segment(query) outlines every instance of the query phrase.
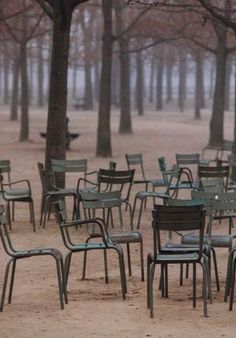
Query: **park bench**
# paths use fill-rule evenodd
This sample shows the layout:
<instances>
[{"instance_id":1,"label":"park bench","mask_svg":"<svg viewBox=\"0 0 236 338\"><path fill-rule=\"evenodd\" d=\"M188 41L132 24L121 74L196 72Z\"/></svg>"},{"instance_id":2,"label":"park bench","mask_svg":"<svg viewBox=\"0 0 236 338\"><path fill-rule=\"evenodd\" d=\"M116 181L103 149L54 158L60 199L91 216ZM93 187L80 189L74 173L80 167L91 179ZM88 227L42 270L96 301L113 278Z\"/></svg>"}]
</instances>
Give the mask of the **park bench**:
<instances>
[{"instance_id":1,"label":"park bench","mask_svg":"<svg viewBox=\"0 0 236 338\"><path fill-rule=\"evenodd\" d=\"M85 103L83 98L77 98L74 104L73 103L73 107L77 110L81 109L79 108L84 109L85 107Z\"/></svg>"},{"instance_id":2,"label":"park bench","mask_svg":"<svg viewBox=\"0 0 236 338\"><path fill-rule=\"evenodd\" d=\"M66 149L68 150L70 149L70 145L71 141L72 141L78 138L80 135L81 134L77 133L68 132L66 136ZM46 139L47 135L47 133L45 132L40 132L40 135L41 137Z\"/></svg>"}]
</instances>

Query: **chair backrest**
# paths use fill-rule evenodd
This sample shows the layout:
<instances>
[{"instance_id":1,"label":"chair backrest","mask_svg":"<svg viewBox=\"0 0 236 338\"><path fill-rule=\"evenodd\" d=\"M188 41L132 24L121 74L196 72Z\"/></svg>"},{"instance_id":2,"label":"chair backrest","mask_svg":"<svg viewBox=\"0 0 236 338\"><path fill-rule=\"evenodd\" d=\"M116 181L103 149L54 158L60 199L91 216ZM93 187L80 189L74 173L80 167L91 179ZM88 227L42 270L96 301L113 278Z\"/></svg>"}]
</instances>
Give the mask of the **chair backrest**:
<instances>
[{"instance_id":1,"label":"chair backrest","mask_svg":"<svg viewBox=\"0 0 236 338\"><path fill-rule=\"evenodd\" d=\"M184 167L189 169L186 170L189 170L189 174L190 174L192 179L194 178L192 177L197 175L197 170L198 166L200 163L200 154L198 153L177 153L175 154L176 160L176 164L180 167ZM194 171L194 174L191 172Z\"/></svg>"},{"instance_id":2,"label":"chair backrest","mask_svg":"<svg viewBox=\"0 0 236 338\"><path fill-rule=\"evenodd\" d=\"M160 171L162 174L163 179L166 185L168 185L168 182L169 184L171 178L171 174L167 172L169 172L169 170L167 166L166 160L164 156L158 158L159 167Z\"/></svg>"},{"instance_id":3,"label":"chair backrest","mask_svg":"<svg viewBox=\"0 0 236 338\"><path fill-rule=\"evenodd\" d=\"M199 260L202 254L203 240L205 224L205 211L203 205L195 205L175 206L155 205L152 214L153 219L152 223L153 229L153 242L154 250L153 254L156 255L158 251L161 252L166 243L166 238L163 234L163 232L167 233L169 237L169 232L180 232L183 234L184 232L188 233L193 231L198 233L199 239L198 244Z\"/></svg>"},{"instance_id":4,"label":"chair backrest","mask_svg":"<svg viewBox=\"0 0 236 338\"><path fill-rule=\"evenodd\" d=\"M194 164L198 165L200 161L200 154L198 153L177 153L175 154L176 160L177 165L182 166L194 165Z\"/></svg>"},{"instance_id":5,"label":"chair backrest","mask_svg":"<svg viewBox=\"0 0 236 338\"><path fill-rule=\"evenodd\" d=\"M120 225L123 228L123 221L122 208L121 192L119 191L97 192L93 192L81 191L80 196L84 210L85 214L85 218L95 217L96 213L96 210L100 210L100 216L104 221L108 225L110 219L113 227L113 214L112 209L116 207L119 215Z\"/></svg>"},{"instance_id":6,"label":"chair backrest","mask_svg":"<svg viewBox=\"0 0 236 338\"><path fill-rule=\"evenodd\" d=\"M204 188L201 182L205 180L208 180L209 184L212 182L209 180L213 180L217 179L221 181L223 186L223 190L225 190L226 191L228 186L229 172L229 167L228 165L224 166L200 166L199 164L198 169L198 174L200 185L200 189L204 189ZM215 182L213 181L212 181L213 183Z\"/></svg>"},{"instance_id":7,"label":"chair backrest","mask_svg":"<svg viewBox=\"0 0 236 338\"><path fill-rule=\"evenodd\" d=\"M80 193L81 198L84 208L89 209L100 209L116 207L120 207L122 203L121 199L121 195L120 191L97 192L96 192L82 191Z\"/></svg>"},{"instance_id":8,"label":"chair backrest","mask_svg":"<svg viewBox=\"0 0 236 338\"><path fill-rule=\"evenodd\" d=\"M7 180L6 183L10 183L11 181L10 172L11 174L11 167L10 160L0 160L0 168L1 172L5 177L6 175Z\"/></svg>"},{"instance_id":9,"label":"chair backrest","mask_svg":"<svg viewBox=\"0 0 236 338\"><path fill-rule=\"evenodd\" d=\"M217 154L217 160L219 164L221 163L228 162L228 156L230 156L232 152L233 146L233 141L229 140L224 140L223 143L222 147L219 150Z\"/></svg>"},{"instance_id":10,"label":"chair backrest","mask_svg":"<svg viewBox=\"0 0 236 338\"><path fill-rule=\"evenodd\" d=\"M145 180L146 180L144 168L143 159L143 155L140 153L136 154L127 154L125 155L128 168L130 170L133 168L137 169L135 170L136 174L141 175L142 179Z\"/></svg>"},{"instance_id":11,"label":"chair backrest","mask_svg":"<svg viewBox=\"0 0 236 338\"><path fill-rule=\"evenodd\" d=\"M87 159L71 160L65 160L51 159L51 167L52 171L56 173L69 172L81 172L86 173L88 168L87 163Z\"/></svg>"},{"instance_id":12,"label":"chair backrest","mask_svg":"<svg viewBox=\"0 0 236 338\"><path fill-rule=\"evenodd\" d=\"M46 172L43 163L39 162L38 161L37 165L41 182L42 188L43 193L45 193L51 190L53 190L53 185L55 185L55 176L53 172L47 173Z\"/></svg>"},{"instance_id":13,"label":"chair backrest","mask_svg":"<svg viewBox=\"0 0 236 338\"><path fill-rule=\"evenodd\" d=\"M128 201L130 194L130 193L132 186L135 170L136 169L128 170L117 170L99 169L98 173L98 177L99 191L120 191L121 193L123 198Z\"/></svg>"}]
</instances>

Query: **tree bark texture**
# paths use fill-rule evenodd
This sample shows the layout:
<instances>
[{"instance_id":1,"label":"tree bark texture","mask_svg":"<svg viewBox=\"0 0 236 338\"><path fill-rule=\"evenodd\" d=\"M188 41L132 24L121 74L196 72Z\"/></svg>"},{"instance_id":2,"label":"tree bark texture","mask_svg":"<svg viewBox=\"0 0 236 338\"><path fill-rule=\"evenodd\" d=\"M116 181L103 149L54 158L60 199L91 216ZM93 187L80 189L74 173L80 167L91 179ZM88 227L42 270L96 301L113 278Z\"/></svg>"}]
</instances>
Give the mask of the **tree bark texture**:
<instances>
[{"instance_id":1,"label":"tree bark texture","mask_svg":"<svg viewBox=\"0 0 236 338\"><path fill-rule=\"evenodd\" d=\"M97 142L96 155L103 157L108 157L112 156L111 133L110 120L111 89L111 82L112 60L112 50L113 46L112 29L112 14L113 0L103 0L102 3L104 23L103 39L102 44L102 62L100 84L99 107L98 117L97 136Z\"/></svg>"}]
</instances>

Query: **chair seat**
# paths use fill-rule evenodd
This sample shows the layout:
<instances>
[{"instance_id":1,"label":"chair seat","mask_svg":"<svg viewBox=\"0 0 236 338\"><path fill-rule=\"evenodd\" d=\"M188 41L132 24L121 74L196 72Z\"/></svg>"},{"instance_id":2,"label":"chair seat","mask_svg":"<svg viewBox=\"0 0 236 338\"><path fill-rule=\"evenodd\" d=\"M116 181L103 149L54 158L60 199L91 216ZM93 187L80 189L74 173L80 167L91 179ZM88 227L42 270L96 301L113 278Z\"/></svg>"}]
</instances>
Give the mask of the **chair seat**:
<instances>
[{"instance_id":1,"label":"chair seat","mask_svg":"<svg viewBox=\"0 0 236 338\"><path fill-rule=\"evenodd\" d=\"M154 259L154 256L151 254L149 254L149 257L152 261L162 263L174 263L172 264L179 263L189 263L193 262L195 263L198 261L199 257L198 253L194 252L193 253L189 253L171 254L166 254L158 253Z\"/></svg>"},{"instance_id":2,"label":"chair seat","mask_svg":"<svg viewBox=\"0 0 236 338\"><path fill-rule=\"evenodd\" d=\"M14 255L14 257L21 258L36 256L41 255L50 255L50 254L54 256L61 257L62 257L61 253L58 249L52 248L34 248L36 249L25 250L21 250L17 251Z\"/></svg>"},{"instance_id":3,"label":"chair seat","mask_svg":"<svg viewBox=\"0 0 236 338\"><path fill-rule=\"evenodd\" d=\"M164 179L149 179L148 182L149 182L154 186L159 187L166 186L166 181L165 183Z\"/></svg>"},{"instance_id":4,"label":"chair seat","mask_svg":"<svg viewBox=\"0 0 236 338\"><path fill-rule=\"evenodd\" d=\"M5 191L5 195L4 197L6 201L15 201L15 202L19 201L23 202L24 201L28 202L31 198L32 197L28 194L22 195L24 194L12 195L11 195L6 192Z\"/></svg>"},{"instance_id":5,"label":"chair seat","mask_svg":"<svg viewBox=\"0 0 236 338\"><path fill-rule=\"evenodd\" d=\"M170 197L170 195L164 193L160 193L148 191L141 191L136 194L136 198L142 199L141 200L146 198L149 197L153 197L165 199L169 199Z\"/></svg>"},{"instance_id":6,"label":"chair seat","mask_svg":"<svg viewBox=\"0 0 236 338\"><path fill-rule=\"evenodd\" d=\"M141 241L142 240L142 236L140 232L136 231L131 231L133 232L127 231L122 232L117 234L114 234L110 235L111 241L119 244L132 243L136 243Z\"/></svg>"},{"instance_id":7,"label":"chair seat","mask_svg":"<svg viewBox=\"0 0 236 338\"><path fill-rule=\"evenodd\" d=\"M214 247L231 247L232 243L232 239L236 236L234 235L222 235L224 236L218 235L212 235L211 238L211 246ZM187 235L182 238L182 243L185 244L193 244L191 245L197 244L198 238L196 235L192 234L188 235ZM208 244L209 238L209 236L208 235L204 235L204 244Z\"/></svg>"},{"instance_id":8,"label":"chair seat","mask_svg":"<svg viewBox=\"0 0 236 338\"><path fill-rule=\"evenodd\" d=\"M5 190L5 194L12 197L13 196L20 196L24 195L25 196L29 196L30 193L28 189L22 189L19 188L15 189L10 189L6 191Z\"/></svg>"}]
</instances>

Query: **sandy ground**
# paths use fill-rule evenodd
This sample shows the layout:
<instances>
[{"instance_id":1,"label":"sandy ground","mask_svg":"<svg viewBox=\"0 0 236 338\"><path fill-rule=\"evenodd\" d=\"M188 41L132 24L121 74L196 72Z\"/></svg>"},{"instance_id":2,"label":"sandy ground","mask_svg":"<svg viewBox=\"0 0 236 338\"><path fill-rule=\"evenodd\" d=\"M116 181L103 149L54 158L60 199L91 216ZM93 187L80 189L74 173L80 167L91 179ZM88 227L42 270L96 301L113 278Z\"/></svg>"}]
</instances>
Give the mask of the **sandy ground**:
<instances>
[{"instance_id":1,"label":"sandy ground","mask_svg":"<svg viewBox=\"0 0 236 338\"><path fill-rule=\"evenodd\" d=\"M82 255L77 254L73 260L68 288L69 294L69 303L62 312L59 305L54 263L48 258L34 258L18 263L12 304L6 304L4 310L0 315L0 338L49 338L130 337L215 337L236 337L235 309L229 313L228 304L223 301L227 254L227 249L217 250L221 284L221 292L216 292L213 280L213 304L209 306L209 318L204 318L201 294L201 274L199 270L198 277L199 283L197 309L192 309L191 290L191 280L185 280L183 288L178 286L178 268L173 267L170 272L170 292L169 299L161 299L158 289L158 274L156 274L156 284L154 301L155 307L155 319L150 319L146 304L146 281L141 283L138 248L134 246L132 250L133 268L132 278L127 276L128 288L127 300L122 300L120 291L119 272L116 257L109 254L109 265L110 283L105 285L102 257L100 254L90 252L87 279L81 282ZM133 135L119 135L117 131L119 119L118 111L112 114L112 130L113 160L117 162L118 168L126 168L125 153L143 152L147 177L160 177L157 162L159 156L165 155L169 164L174 163L176 152L200 152L207 143L208 137L209 114L204 111L202 121L194 121L191 113L150 112L141 117L133 116ZM19 131L19 122L8 122L8 112L6 107L0 108L0 159L11 159L12 167L12 179L28 178L32 185L37 223L37 232L33 234L32 227L28 220L28 207L18 204L16 208L16 217L11 234L15 248L31 248L39 246L47 246L59 248L62 252L66 252L61 240L59 230L53 218L47 224L45 229L39 228L39 212L41 189L37 167L37 161L44 161L45 140L40 138L39 132L46 129L46 110L30 110L30 142L18 143ZM96 122L97 116L96 112L69 111L71 131L81 133L80 138L72 143L67 155L68 159L88 158L89 171L108 166L109 159L95 158L96 138ZM141 227L143 235L146 255L151 249L151 202L144 212ZM225 138L232 139L233 129L233 120L231 112L226 114ZM5 263L7 258L0 245L0 294L1 290ZM78 177L74 175L70 180L76 182Z\"/></svg>"}]
</instances>

